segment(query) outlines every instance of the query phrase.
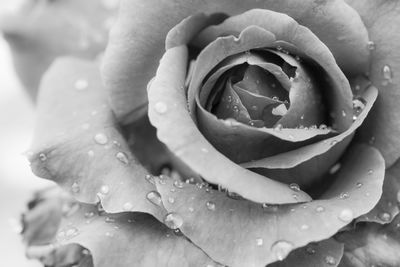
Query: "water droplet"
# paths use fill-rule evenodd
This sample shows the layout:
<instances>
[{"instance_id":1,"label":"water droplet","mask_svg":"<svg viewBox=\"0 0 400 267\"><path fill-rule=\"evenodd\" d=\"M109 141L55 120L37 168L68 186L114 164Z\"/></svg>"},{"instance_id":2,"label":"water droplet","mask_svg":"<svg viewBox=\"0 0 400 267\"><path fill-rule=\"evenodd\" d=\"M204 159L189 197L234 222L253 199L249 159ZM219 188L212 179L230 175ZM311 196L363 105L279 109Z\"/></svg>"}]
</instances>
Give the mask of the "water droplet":
<instances>
[{"instance_id":1,"label":"water droplet","mask_svg":"<svg viewBox=\"0 0 400 267\"><path fill-rule=\"evenodd\" d=\"M313 247L309 246L307 247L306 248L306 253L310 255L312 255L316 253L316 251Z\"/></svg>"},{"instance_id":2,"label":"water droplet","mask_svg":"<svg viewBox=\"0 0 400 267\"><path fill-rule=\"evenodd\" d=\"M371 50L371 51L376 49L376 44L372 41L368 41L367 44L367 49Z\"/></svg>"},{"instance_id":3,"label":"water droplet","mask_svg":"<svg viewBox=\"0 0 400 267\"><path fill-rule=\"evenodd\" d=\"M386 222L390 221L392 216L390 216L392 215L386 212L382 212L384 213L381 213L378 215L381 220Z\"/></svg>"},{"instance_id":4,"label":"water droplet","mask_svg":"<svg viewBox=\"0 0 400 267\"><path fill-rule=\"evenodd\" d=\"M278 260L281 261L286 258L293 248L293 244L287 241L281 240L276 242L271 246L271 250Z\"/></svg>"},{"instance_id":5,"label":"water droplet","mask_svg":"<svg viewBox=\"0 0 400 267\"><path fill-rule=\"evenodd\" d=\"M80 187L77 182L74 182L71 186L71 191L74 193L78 193L80 191Z\"/></svg>"},{"instance_id":6,"label":"water droplet","mask_svg":"<svg viewBox=\"0 0 400 267\"><path fill-rule=\"evenodd\" d=\"M345 109L344 111L343 109L341 113L343 117L346 117L347 115L345 111Z\"/></svg>"},{"instance_id":7,"label":"water droplet","mask_svg":"<svg viewBox=\"0 0 400 267\"><path fill-rule=\"evenodd\" d=\"M100 191L103 195L104 193L104 195L109 193L109 187L107 185L103 185L102 187L101 185Z\"/></svg>"},{"instance_id":8,"label":"water droplet","mask_svg":"<svg viewBox=\"0 0 400 267\"><path fill-rule=\"evenodd\" d=\"M161 114L165 114L168 110L168 105L167 107L166 103L162 102L157 102L156 104L155 102L154 108L157 113Z\"/></svg>"},{"instance_id":9,"label":"water droplet","mask_svg":"<svg viewBox=\"0 0 400 267\"><path fill-rule=\"evenodd\" d=\"M325 208L321 206L317 206L316 209L317 212L324 212L325 210Z\"/></svg>"},{"instance_id":10,"label":"water droplet","mask_svg":"<svg viewBox=\"0 0 400 267\"><path fill-rule=\"evenodd\" d=\"M118 152L116 155L116 158L121 162L124 164L128 164L129 163L128 156L127 157L126 153L122 152Z\"/></svg>"},{"instance_id":11,"label":"water droplet","mask_svg":"<svg viewBox=\"0 0 400 267\"><path fill-rule=\"evenodd\" d=\"M345 208L347 209L343 209L339 214L338 217L341 221L346 222L350 222L353 218L354 214L353 216L353 211L349 209Z\"/></svg>"},{"instance_id":12,"label":"water droplet","mask_svg":"<svg viewBox=\"0 0 400 267\"><path fill-rule=\"evenodd\" d=\"M45 161L47 160L47 156L43 153L40 153L39 156L40 161L44 162Z\"/></svg>"},{"instance_id":13,"label":"water droplet","mask_svg":"<svg viewBox=\"0 0 400 267\"><path fill-rule=\"evenodd\" d=\"M373 174L373 170L372 169L368 169L368 173L369 175Z\"/></svg>"},{"instance_id":14,"label":"water droplet","mask_svg":"<svg viewBox=\"0 0 400 267\"><path fill-rule=\"evenodd\" d=\"M360 182L357 182L356 185L357 188L360 188L364 185Z\"/></svg>"},{"instance_id":15,"label":"water droplet","mask_svg":"<svg viewBox=\"0 0 400 267\"><path fill-rule=\"evenodd\" d=\"M171 212L166 215L164 219L164 224L169 228L174 230L180 228L183 224L183 220L181 216L179 214Z\"/></svg>"},{"instance_id":16,"label":"water droplet","mask_svg":"<svg viewBox=\"0 0 400 267\"><path fill-rule=\"evenodd\" d=\"M74 227L70 227L67 231L66 229L65 235L66 237L71 238L77 235L78 235L79 231L78 229Z\"/></svg>"},{"instance_id":17,"label":"water droplet","mask_svg":"<svg viewBox=\"0 0 400 267\"><path fill-rule=\"evenodd\" d=\"M95 142L101 145L105 145L108 141L108 139L106 135L102 133L99 133L95 135L94 138Z\"/></svg>"},{"instance_id":18,"label":"water droplet","mask_svg":"<svg viewBox=\"0 0 400 267\"><path fill-rule=\"evenodd\" d=\"M363 98L355 98L352 103L353 103L353 108L357 115L365 108L366 102Z\"/></svg>"},{"instance_id":19,"label":"water droplet","mask_svg":"<svg viewBox=\"0 0 400 267\"><path fill-rule=\"evenodd\" d=\"M322 123L319 127L320 130L327 130L328 129L327 125L323 124Z\"/></svg>"},{"instance_id":20,"label":"water droplet","mask_svg":"<svg viewBox=\"0 0 400 267\"><path fill-rule=\"evenodd\" d=\"M155 184L154 178L155 177L149 174L148 174L146 175L145 176L145 180L150 183L153 184Z\"/></svg>"},{"instance_id":21,"label":"water droplet","mask_svg":"<svg viewBox=\"0 0 400 267\"><path fill-rule=\"evenodd\" d=\"M332 146L336 145L338 142L337 140L332 140L330 144Z\"/></svg>"},{"instance_id":22,"label":"water droplet","mask_svg":"<svg viewBox=\"0 0 400 267\"><path fill-rule=\"evenodd\" d=\"M375 142L376 138L373 136L369 139L368 143L371 145L373 145Z\"/></svg>"},{"instance_id":23,"label":"water droplet","mask_svg":"<svg viewBox=\"0 0 400 267\"><path fill-rule=\"evenodd\" d=\"M183 182L179 180L175 180L173 184L176 188L182 189L184 186Z\"/></svg>"},{"instance_id":24,"label":"water droplet","mask_svg":"<svg viewBox=\"0 0 400 267\"><path fill-rule=\"evenodd\" d=\"M133 204L130 202L126 202L123 206L123 210L127 211L131 211L133 208Z\"/></svg>"},{"instance_id":25,"label":"water droplet","mask_svg":"<svg viewBox=\"0 0 400 267\"><path fill-rule=\"evenodd\" d=\"M111 217L107 217L109 216L105 217L105 222L108 223L114 223L115 221L115 219Z\"/></svg>"},{"instance_id":26,"label":"water droplet","mask_svg":"<svg viewBox=\"0 0 400 267\"><path fill-rule=\"evenodd\" d=\"M342 192L341 194L340 192L339 198L342 199L346 199L350 197L349 193L347 192Z\"/></svg>"},{"instance_id":27,"label":"water droplet","mask_svg":"<svg viewBox=\"0 0 400 267\"><path fill-rule=\"evenodd\" d=\"M263 244L263 239L261 238L257 238L256 241L256 245L258 246L262 246Z\"/></svg>"},{"instance_id":28,"label":"water droplet","mask_svg":"<svg viewBox=\"0 0 400 267\"><path fill-rule=\"evenodd\" d=\"M391 66L385 65L382 69L382 73L384 81L383 79L382 84L382 85L386 85L385 86L389 84L392 80L393 76L392 71L390 67Z\"/></svg>"},{"instance_id":29,"label":"water droplet","mask_svg":"<svg viewBox=\"0 0 400 267\"><path fill-rule=\"evenodd\" d=\"M279 98L277 96L273 96L272 99L273 100L275 101L279 101Z\"/></svg>"},{"instance_id":30,"label":"water droplet","mask_svg":"<svg viewBox=\"0 0 400 267\"><path fill-rule=\"evenodd\" d=\"M162 202L161 195L156 191L150 191L146 196L147 199L153 204L157 206L161 206Z\"/></svg>"},{"instance_id":31,"label":"water droplet","mask_svg":"<svg viewBox=\"0 0 400 267\"><path fill-rule=\"evenodd\" d=\"M211 211L213 211L217 208L216 207L215 203L211 201L207 201L206 204L207 209Z\"/></svg>"},{"instance_id":32,"label":"water droplet","mask_svg":"<svg viewBox=\"0 0 400 267\"><path fill-rule=\"evenodd\" d=\"M74 85L75 89L79 90L83 90L87 88L88 86L88 81L84 79L78 79L75 83Z\"/></svg>"},{"instance_id":33,"label":"water droplet","mask_svg":"<svg viewBox=\"0 0 400 267\"><path fill-rule=\"evenodd\" d=\"M336 263L336 261L334 257L328 255L328 256L325 257L325 262L329 265L335 265Z\"/></svg>"},{"instance_id":34,"label":"water droplet","mask_svg":"<svg viewBox=\"0 0 400 267\"><path fill-rule=\"evenodd\" d=\"M304 225L301 225L300 229L303 230L307 230L311 227L310 226L306 224L302 224Z\"/></svg>"},{"instance_id":35,"label":"water droplet","mask_svg":"<svg viewBox=\"0 0 400 267\"><path fill-rule=\"evenodd\" d=\"M295 183L291 183L290 185L289 183L289 188L294 191L297 192L301 191L300 190L300 186L299 185Z\"/></svg>"},{"instance_id":36,"label":"water droplet","mask_svg":"<svg viewBox=\"0 0 400 267\"><path fill-rule=\"evenodd\" d=\"M274 130L278 131L282 130L283 126L282 124L277 124L274 128Z\"/></svg>"},{"instance_id":37,"label":"water droplet","mask_svg":"<svg viewBox=\"0 0 400 267\"><path fill-rule=\"evenodd\" d=\"M336 163L338 164L333 165L329 171L329 174L333 175L334 174L341 168L341 164L340 163Z\"/></svg>"},{"instance_id":38,"label":"water droplet","mask_svg":"<svg viewBox=\"0 0 400 267\"><path fill-rule=\"evenodd\" d=\"M168 202L172 204L175 203L175 199L173 197L169 197L168 200Z\"/></svg>"}]
</instances>

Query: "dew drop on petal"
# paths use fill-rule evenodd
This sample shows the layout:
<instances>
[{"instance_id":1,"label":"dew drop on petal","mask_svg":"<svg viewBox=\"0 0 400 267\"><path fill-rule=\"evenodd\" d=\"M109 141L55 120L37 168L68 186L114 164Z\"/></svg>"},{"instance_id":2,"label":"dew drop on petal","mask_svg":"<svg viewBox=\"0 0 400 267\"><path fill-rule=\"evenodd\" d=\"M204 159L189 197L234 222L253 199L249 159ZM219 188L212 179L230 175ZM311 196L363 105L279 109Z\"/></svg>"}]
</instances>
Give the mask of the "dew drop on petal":
<instances>
[{"instance_id":1,"label":"dew drop on petal","mask_svg":"<svg viewBox=\"0 0 400 267\"><path fill-rule=\"evenodd\" d=\"M291 183L290 185L289 183L289 188L294 191L297 192L301 191L300 190L300 186L299 185L295 183Z\"/></svg>"},{"instance_id":2,"label":"dew drop on petal","mask_svg":"<svg viewBox=\"0 0 400 267\"><path fill-rule=\"evenodd\" d=\"M168 200L169 203L171 204L175 203L175 199L173 197L169 197Z\"/></svg>"},{"instance_id":3,"label":"dew drop on petal","mask_svg":"<svg viewBox=\"0 0 400 267\"><path fill-rule=\"evenodd\" d=\"M153 204L157 206L161 206L162 202L161 195L160 196L159 192L155 191L150 191L146 196L147 200L148 200Z\"/></svg>"},{"instance_id":4,"label":"dew drop on petal","mask_svg":"<svg viewBox=\"0 0 400 267\"><path fill-rule=\"evenodd\" d=\"M123 209L123 210L127 211L131 211L133 208L133 204L130 202L126 202L125 204L124 202Z\"/></svg>"},{"instance_id":5,"label":"dew drop on petal","mask_svg":"<svg viewBox=\"0 0 400 267\"><path fill-rule=\"evenodd\" d=\"M334 165L330 168L329 173L329 174L333 175L334 174L341 168L341 164L339 163L338 163Z\"/></svg>"},{"instance_id":6,"label":"dew drop on petal","mask_svg":"<svg viewBox=\"0 0 400 267\"><path fill-rule=\"evenodd\" d=\"M324 212L325 210L325 208L321 206L317 206L316 209L317 212Z\"/></svg>"},{"instance_id":7,"label":"dew drop on petal","mask_svg":"<svg viewBox=\"0 0 400 267\"><path fill-rule=\"evenodd\" d=\"M165 114L168 110L168 105L167 107L166 103L162 102L157 102L156 104L155 102L154 108L157 113L161 114Z\"/></svg>"},{"instance_id":8,"label":"dew drop on petal","mask_svg":"<svg viewBox=\"0 0 400 267\"><path fill-rule=\"evenodd\" d=\"M315 249L313 247L309 246L307 247L306 248L306 253L310 255L312 255L316 253Z\"/></svg>"},{"instance_id":9,"label":"dew drop on petal","mask_svg":"<svg viewBox=\"0 0 400 267\"><path fill-rule=\"evenodd\" d=\"M108 142L108 139L106 135L102 133L99 133L95 135L94 138L94 139L97 144L104 145Z\"/></svg>"},{"instance_id":10,"label":"dew drop on petal","mask_svg":"<svg viewBox=\"0 0 400 267\"><path fill-rule=\"evenodd\" d=\"M372 41L368 41L367 44L367 49L370 50L375 50L376 46L376 44Z\"/></svg>"},{"instance_id":11,"label":"dew drop on petal","mask_svg":"<svg viewBox=\"0 0 400 267\"><path fill-rule=\"evenodd\" d=\"M215 203L211 201L207 201L206 204L207 209L211 211L213 211L217 208L216 207Z\"/></svg>"},{"instance_id":12,"label":"dew drop on petal","mask_svg":"<svg viewBox=\"0 0 400 267\"><path fill-rule=\"evenodd\" d=\"M149 174L148 174L146 175L145 176L145 180L150 183L153 184L155 184L154 178L155 177Z\"/></svg>"},{"instance_id":13,"label":"dew drop on petal","mask_svg":"<svg viewBox=\"0 0 400 267\"><path fill-rule=\"evenodd\" d=\"M175 187L179 189L182 189L184 186L183 182L179 180L175 180L173 184L174 186Z\"/></svg>"},{"instance_id":14,"label":"dew drop on petal","mask_svg":"<svg viewBox=\"0 0 400 267\"><path fill-rule=\"evenodd\" d=\"M86 212L84 215L84 217L88 219L89 218L90 218L94 217L95 213L93 212Z\"/></svg>"},{"instance_id":15,"label":"dew drop on petal","mask_svg":"<svg viewBox=\"0 0 400 267\"><path fill-rule=\"evenodd\" d=\"M357 188L360 188L364 185L360 182L357 182L356 185Z\"/></svg>"},{"instance_id":16,"label":"dew drop on petal","mask_svg":"<svg viewBox=\"0 0 400 267\"><path fill-rule=\"evenodd\" d=\"M80 191L80 187L77 182L74 182L71 186L71 191L74 193L78 193Z\"/></svg>"},{"instance_id":17,"label":"dew drop on petal","mask_svg":"<svg viewBox=\"0 0 400 267\"><path fill-rule=\"evenodd\" d=\"M128 164L129 163L128 156L127 157L126 153L122 152L118 152L116 155L116 158L121 162L124 164Z\"/></svg>"},{"instance_id":18,"label":"dew drop on petal","mask_svg":"<svg viewBox=\"0 0 400 267\"><path fill-rule=\"evenodd\" d=\"M336 265L336 261L334 257L330 256L326 256L325 259L326 264L331 265Z\"/></svg>"},{"instance_id":19,"label":"dew drop on petal","mask_svg":"<svg viewBox=\"0 0 400 267\"><path fill-rule=\"evenodd\" d=\"M284 240L281 240L276 242L271 246L271 250L278 260L281 261L286 258L288 254L292 251L293 247L293 244L289 242Z\"/></svg>"},{"instance_id":20,"label":"dew drop on petal","mask_svg":"<svg viewBox=\"0 0 400 267\"><path fill-rule=\"evenodd\" d=\"M340 193L339 198L342 199L346 199L350 197L349 193L345 192L341 192L343 193Z\"/></svg>"},{"instance_id":21,"label":"dew drop on petal","mask_svg":"<svg viewBox=\"0 0 400 267\"><path fill-rule=\"evenodd\" d=\"M393 74L391 69L389 65L385 65L385 67L384 65L382 69L382 73L384 81L385 82L390 83L393 77Z\"/></svg>"},{"instance_id":22,"label":"dew drop on petal","mask_svg":"<svg viewBox=\"0 0 400 267\"><path fill-rule=\"evenodd\" d=\"M78 229L74 227L69 227L71 228L67 229L65 233L66 237L70 238L75 236L79 234L79 230Z\"/></svg>"},{"instance_id":23,"label":"dew drop on petal","mask_svg":"<svg viewBox=\"0 0 400 267\"><path fill-rule=\"evenodd\" d=\"M332 146L336 145L338 142L337 140L332 140L330 144Z\"/></svg>"},{"instance_id":24,"label":"dew drop on petal","mask_svg":"<svg viewBox=\"0 0 400 267\"><path fill-rule=\"evenodd\" d=\"M47 156L43 153L40 153L39 156L40 161L44 162L45 161L47 160Z\"/></svg>"},{"instance_id":25,"label":"dew drop on petal","mask_svg":"<svg viewBox=\"0 0 400 267\"><path fill-rule=\"evenodd\" d=\"M391 214L390 214L386 212L383 212L378 215L378 216L381 220L385 222L389 222L390 221L392 217Z\"/></svg>"},{"instance_id":26,"label":"dew drop on petal","mask_svg":"<svg viewBox=\"0 0 400 267\"><path fill-rule=\"evenodd\" d=\"M88 86L88 81L84 79L80 79L76 80L76 81L74 85L75 89L79 90L83 90L87 88Z\"/></svg>"},{"instance_id":27,"label":"dew drop on petal","mask_svg":"<svg viewBox=\"0 0 400 267\"><path fill-rule=\"evenodd\" d=\"M373 174L373 170L371 169L369 169L368 172L369 175Z\"/></svg>"},{"instance_id":28,"label":"dew drop on petal","mask_svg":"<svg viewBox=\"0 0 400 267\"><path fill-rule=\"evenodd\" d=\"M104 193L104 195L109 193L109 187L107 185L103 185L102 187L101 185L100 191L103 195Z\"/></svg>"},{"instance_id":29,"label":"dew drop on petal","mask_svg":"<svg viewBox=\"0 0 400 267\"><path fill-rule=\"evenodd\" d=\"M350 222L353 218L354 214L353 216L353 211L349 209L345 208L347 209L343 209L339 214L338 217L341 221L346 222Z\"/></svg>"},{"instance_id":30,"label":"dew drop on petal","mask_svg":"<svg viewBox=\"0 0 400 267\"><path fill-rule=\"evenodd\" d=\"M169 228L174 230L180 228L183 224L183 220L181 216L179 214L171 212L172 213L168 213L164 218L164 224Z\"/></svg>"},{"instance_id":31,"label":"dew drop on petal","mask_svg":"<svg viewBox=\"0 0 400 267\"><path fill-rule=\"evenodd\" d=\"M263 244L263 239L261 238L257 238L256 241L256 245L258 246L262 246Z\"/></svg>"}]
</instances>

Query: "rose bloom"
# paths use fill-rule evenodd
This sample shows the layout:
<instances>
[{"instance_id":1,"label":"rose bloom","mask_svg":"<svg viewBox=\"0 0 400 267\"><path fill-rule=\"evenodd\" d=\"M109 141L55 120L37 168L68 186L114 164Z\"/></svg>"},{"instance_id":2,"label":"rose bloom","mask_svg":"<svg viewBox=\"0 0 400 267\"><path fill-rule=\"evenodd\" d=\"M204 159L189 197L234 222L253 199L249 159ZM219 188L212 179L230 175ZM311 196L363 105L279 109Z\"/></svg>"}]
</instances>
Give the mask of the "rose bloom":
<instances>
[{"instance_id":1,"label":"rose bloom","mask_svg":"<svg viewBox=\"0 0 400 267\"><path fill-rule=\"evenodd\" d=\"M400 10L396 1L327 0L301 1L234 0L146 1L122 0L117 21L112 28L104 57L100 63L66 49L50 58L53 63L41 80L38 101L38 118L32 147L27 154L36 175L56 182L61 187L44 190L36 194L22 220L28 256L39 259L47 266L355 266L400 266L400 218L399 214L400 186L397 160L400 154L398 137L400 133L398 103L400 33L394 25L400 24ZM43 2L45 12L64 1ZM48 44L43 34L36 38ZM88 11L87 18L97 15Z\"/></svg>"}]
</instances>

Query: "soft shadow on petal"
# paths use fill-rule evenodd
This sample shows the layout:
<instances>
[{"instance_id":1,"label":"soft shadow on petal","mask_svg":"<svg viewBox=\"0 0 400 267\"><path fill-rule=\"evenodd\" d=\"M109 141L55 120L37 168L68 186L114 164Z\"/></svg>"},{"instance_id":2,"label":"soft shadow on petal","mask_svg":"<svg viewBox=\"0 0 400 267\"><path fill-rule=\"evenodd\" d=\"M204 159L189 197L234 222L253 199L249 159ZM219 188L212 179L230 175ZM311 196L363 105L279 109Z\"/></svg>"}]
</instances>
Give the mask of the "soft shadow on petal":
<instances>
[{"instance_id":1,"label":"soft shadow on petal","mask_svg":"<svg viewBox=\"0 0 400 267\"><path fill-rule=\"evenodd\" d=\"M184 46L179 46L168 50L162 59L156 76L149 89L149 115L150 121L157 129L157 134L160 140L166 144L170 150L174 153L196 172L202 176L209 182L221 185L253 201L262 203L266 202L271 203L291 203L309 201L309 196L303 192L298 192L298 199L292 198L292 193L287 185L274 181L249 171L241 167L229 160L215 149L204 137L200 132L191 117L188 111L184 87L184 83L186 75L187 57L187 48Z\"/></svg>"},{"instance_id":2,"label":"soft shadow on petal","mask_svg":"<svg viewBox=\"0 0 400 267\"><path fill-rule=\"evenodd\" d=\"M364 26L357 13L341 0L323 1L306 0L302 1L274 1L266 0L262 1L256 0L247 1L235 0L224 0L218 1L208 0L170 1L148 0L145 4L139 0L126 0L122 2L118 21L111 33L109 45L107 49L103 71L107 87L110 91L112 107L116 112L117 120L131 121L135 116L128 118L139 108L146 103L145 94L145 89L148 82L153 76L157 68L158 62L164 52L164 41L168 31L186 17L199 12L211 13L220 12L233 15L255 8L263 8L287 14L306 27L310 28L332 51L340 67L346 72L362 72L367 69L369 50L359 48L367 42L367 33Z\"/></svg>"},{"instance_id":3,"label":"soft shadow on petal","mask_svg":"<svg viewBox=\"0 0 400 267\"><path fill-rule=\"evenodd\" d=\"M399 105L400 99L400 92L399 88L400 82L400 33L397 26L400 22L400 6L398 1L387 1L379 0L373 1L351 0L347 0L348 4L354 7L360 14L368 30L369 38L373 43L371 54L371 64L369 72L370 79L379 90L380 97L379 97L371 115L360 130L361 139L367 142L373 140L374 145L381 151L385 158L388 168L400 158L400 145L399 141L400 129L399 125L400 119ZM386 65L386 75L382 72ZM391 70L388 71L387 67Z\"/></svg>"},{"instance_id":4,"label":"soft shadow on petal","mask_svg":"<svg viewBox=\"0 0 400 267\"><path fill-rule=\"evenodd\" d=\"M16 70L19 77L34 101L36 97L41 77L51 64L56 57L64 55L70 55L85 58L93 59L104 50L108 39L108 33L112 17L116 12L116 8L109 8L103 5L101 1L93 0L79 1L81 0L59 1L41 1L25 0L24 5L14 14L7 15L0 18L0 30L10 45Z\"/></svg>"},{"instance_id":5,"label":"soft shadow on petal","mask_svg":"<svg viewBox=\"0 0 400 267\"><path fill-rule=\"evenodd\" d=\"M357 217L367 212L373 208L381 196L384 173L384 161L378 150L365 145L354 145L344 159L342 168L335 175L333 184L320 199L301 204L279 205L262 205L246 200L235 200L218 191L202 188L196 185L184 184L178 188L170 181L163 183L156 183L158 190L161 194L166 208L170 212L174 212L183 218L183 224L180 229L192 242L199 246L214 259L223 264L230 266L261 266L285 258L289 252L297 248L302 247L311 242L323 240L330 237ZM299 191L295 187L292 193L294 198ZM174 199L173 203L169 202L170 197Z\"/></svg>"},{"instance_id":6,"label":"soft shadow on petal","mask_svg":"<svg viewBox=\"0 0 400 267\"><path fill-rule=\"evenodd\" d=\"M269 265L266 267L294 267L292 266L301 267L335 267L339 264L341 259L343 255L343 244L341 244L332 239L328 239L317 243L310 243L305 247L297 249L290 253L286 259L281 262L277 262Z\"/></svg>"},{"instance_id":7,"label":"soft shadow on petal","mask_svg":"<svg viewBox=\"0 0 400 267\"><path fill-rule=\"evenodd\" d=\"M400 259L399 255L400 247L400 233L399 229L400 225L400 216L397 216L390 224L382 225L374 223L369 223L358 225L356 229L338 234L336 238L338 242L343 242L345 246L344 256L339 266L342 267L353 267L376 266L400 266Z\"/></svg>"},{"instance_id":8,"label":"soft shadow on petal","mask_svg":"<svg viewBox=\"0 0 400 267\"><path fill-rule=\"evenodd\" d=\"M106 210L110 212L135 211L149 212L159 218L162 217L163 211L146 200L146 194L155 189L154 185L148 182L145 178L148 172L138 161L120 132L106 100L105 92L100 79L98 65L92 62L71 58L63 58L56 61L42 81L38 104L38 117L31 151L27 153L33 172L38 176L55 181L80 201L88 203L95 203L101 200Z\"/></svg>"}]
</instances>

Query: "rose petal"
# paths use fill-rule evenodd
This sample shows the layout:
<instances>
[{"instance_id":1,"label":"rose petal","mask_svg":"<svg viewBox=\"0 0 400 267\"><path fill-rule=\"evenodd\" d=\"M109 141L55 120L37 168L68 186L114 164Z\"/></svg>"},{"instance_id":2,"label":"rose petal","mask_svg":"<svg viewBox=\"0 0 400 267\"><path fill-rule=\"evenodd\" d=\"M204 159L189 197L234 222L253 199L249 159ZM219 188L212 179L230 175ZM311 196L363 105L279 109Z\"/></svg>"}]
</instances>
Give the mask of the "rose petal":
<instances>
[{"instance_id":1,"label":"rose petal","mask_svg":"<svg viewBox=\"0 0 400 267\"><path fill-rule=\"evenodd\" d=\"M131 153L128 145L118 129L112 113L106 103L105 92L100 79L98 65L91 62L70 58L64 58L57 61L43 79L39 99L38 118L31 150L28 154L32 169L35 174L41 177L53 180L70 192L80 201L88 203L96 203L100 198L106 210L112 212L120 212L126 210L148 212L162 219L163 210L146 200L146 194L156 188L144 178L149 174L138 162L135 155Z\"/></svg>"},{"instance_id":2,"label":"rose petal","mask_svg":"<svg viewBox=\"0 0 400 267\"><path fill-rule=\"evenodd\" d=\"M311 199L304 192L299 192L299 199L293 199L291 190L285 185L271 180L246 170L238 166L216 151L201 134L192 120L187 109L187 102L183 86L185 81L187 60L187 47L177 47L168 50L161 61L157 74L149 89L149 117L152 124L157 128L157 132L159 139L167 145L170 150L174 153L196 172L200 173L207 181L217 184L220 184L228 189L256 202L282 203L307 201Z\"/></svg>"},{"instance_id":3,"label":"rose petal","mask_svg":"<svg viewBox=\"0 0 400 267\"><path fill-rule=\"evenodd\" d=\"M157 187L162 196L166 209L177 214L183 218L181 230L189 239L201 248L214 259L223 264L230 266L261 266L285 258L290 251L313 241L319 241L330 237L353 219L369 211L377 202L381 194L385 168L384 161L378 150L364 145L354 145L343 161L343 166L335 175L334 183L320 199L304 204L298 204L275 206L270 206L263 209L261 205L247 200L234 200L217 191L201 189L195 185L185 184L181 189L171 190L175 186L169 180L165 184L157 183ZM174 203L168 202L169 198L174 198ZM291 194L298 194L295 189Z\"/></svg>"},{"instance_id":4,"label":"rose petal","mask_svg":"<svg viewBox=\"0 0 400 267\"><path fill-rule=\"evenodd\" d=\"M400 203L400 180L399 176L400 170L400 161L398 161L387 170L386 170L382 196L380 200L373 210L357 219L358 222L364 222L362 221L370 222L374 222L384 224L391 222L399 213Z\"/></svg>"},{"instance_id":5,"label":"rose petal","mask_svg":"<svg viewBox=\"0 0 400 267\"><path fill-rule=\"evenodd\" d=\"M349 129L342 133L338 135L311 145L302 147L296 150L274 156L251 162L243 163L242 166L248 168L255 168L259 167L264 168L290 168L298 165L314 157L325 153L334 146L335 146L351 135L357 128L361 126L368 113L372 107L377 97L378 91L375 87L371 86L364 91L363 98L366 102L365 108L363 110L358 116Z\"/></svg>"},{"instance_id":6,"label":"rose petal","mask_svg":"<svg viewBox=\"0 0 400 267\"><path fill-rule=\"evenodd\" d=\"M389 26L400 24L399 7L396 1L368 1L348 0L347 2L355 8L360 14L368 30L369 38L373 43L371 54L371 65L369 71L369 75L370 79L379 90L380 96L371 115L360 130L361 138L364 141L371 141L383 154L388 167L395 163L400 156L400 145L399 141L400 129L399 125L400 115L398 106L400 95L398 88L400 81L400 41L400 34L396 27ZM385 74L392 78L388 80L383 74L383 70L384 66L388 66L391 73Z\"/></svg>"},{"instance_id":7,"label":"rose petal","mask_svg":"<svg viewBox=\"0 0 400 267\"><path fill-rule=\"evenodd\" d=\"M400 249L400 233L399 229L400 223L400 216L398 216L389 224L383 225L372 223L357 226L356 230L343 232L336 237L337 241L345 243L345 250L343 259L340 265L342 267L353 267L376 266L400 266L400 260L398 252Z\"/></svg>"},{"instance_id":8,"label":"rose petal","mask_svg":"<svg viewBox=\"0 0 400 267\"><path fill-rule=\"evenodd\" d=\"M267 266L269 267L290 267L294 266L303 267L326 267L337 266L340 262L343 255L343 245L337 242L332 239L328 239L317 243L312 243L308 245L304 248L297 249L290 253L288 257L283 261L274 263Z\"/></svg>"},{"instance_id":9,"label":"rose petal","mask_svg":"<svg viewBox=\"0 0 400 267\"><path fill-rule=\"evenodd\" d=\"M210 13L221 12L232 15L254 8L263 8L285 13L292 17L303 25L310 28L333 52L339 65L345 72L360 71L367 69L369 50L359 49L367 40L367 33L357 13L341 0L317 2L313 0L297 1L263 1L253 0L244 2L237 0L208 1L197 0L173 2L154 0L144 2L137 0L122 1L119 19L111 34L109 45L107 49L103 71L105 75L105 81L110 91L112 106L119 120L125 117L125 122L129 121L129 114L133 113L145 102L139 101L145 93L145 89L148 82L153 76L158 65L158 61L164 52L164 39L170 29L187 16L200 12ZM338 37L346 41L337 42ZM160 14L170 14L167 16L160 16ZM141 27L146 27L145 32ZM133 106L132 103L139 103ZM157 17L157 22L153 19Z\"/></svg>"},{"instance_id":10,"label":"rose petal","mask_svg":"<svg viewBox=\"0 0 400 267\"><path fill-rule=\"evenodd\" d=\"M335 127L340 131L346 130L351 124L352 119L351 116L342 116L343 113L348 114L352 114L352 94L347 79L338 66L333 56L328 48L308 29L300 25L293 19L283 14L267 10L254 9L227 19L222 24L208 27L199 34L199 40L207 38L203 45L208 45L199 55L197 64L201 67L202 72L195 72L193 81L194 85L189 87L189 103L191 102L190 95L190 90L196 90L198 85L203 79L206 71L217 62L217 56L234 53L229 49L223 49L224 51L218 51L218 47L213 49L211 47L215 39L228 33L237 33L237 35L251 25L260 27L265 30L274 34L276 40L280 40L288 42L292 44L321 66L327 75L327 79L333 86L324 92L329 98L331 116L335 121ZM216 60L212 61L202 60L208 54ZM264 47L276 47L276 44L270 44L266 43Z\"/></svg>"},{"instance_id":11,"label":"rose petal","mask_svg":"<svg viewBox=\"0 0 400 267\"><path fill-rule=\"evenodd\" d=\"M98 54L104 50L107 42L107 33L110 27L109 23L116 10L115 8L109 8L102 5L101 1L93 0L87 1L72 0L68 1L25 1L24 5L14 14L10 14L1 18L0 29L4 34L5 39L10 43L13 54L14 64L19 77L33 99L35 100L41 77L56 57L63 55L71 55L86 58L94 59ZM90 16L86 15L90 12Z\"/></svg>"}]
</instances>

